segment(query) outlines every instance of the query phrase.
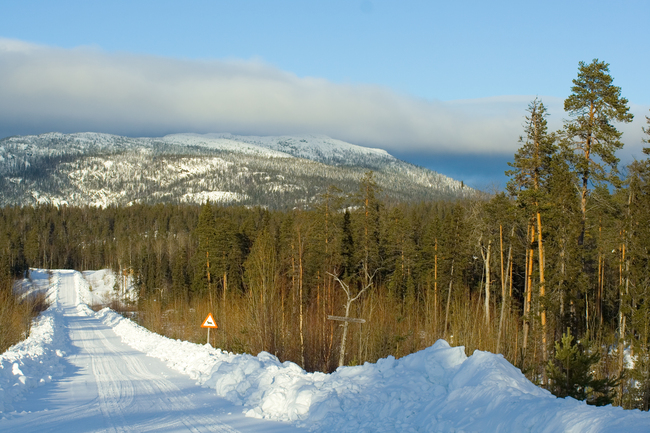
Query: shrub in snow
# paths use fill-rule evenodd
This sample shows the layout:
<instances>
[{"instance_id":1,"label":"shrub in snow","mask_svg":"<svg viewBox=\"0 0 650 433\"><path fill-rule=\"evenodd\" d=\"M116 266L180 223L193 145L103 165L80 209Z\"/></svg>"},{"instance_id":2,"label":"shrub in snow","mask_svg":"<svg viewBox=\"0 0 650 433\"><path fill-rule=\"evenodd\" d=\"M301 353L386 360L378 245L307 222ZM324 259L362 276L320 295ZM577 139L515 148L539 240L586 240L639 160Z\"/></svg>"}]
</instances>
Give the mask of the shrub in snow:
<instances>
[{"instance_id":1,"label":"shrub in snow","mask_svg":"<svg viewBox=\"0 0 650 433\"><path fill-rule=\"evenodd\" d=\"M613 393L618 381L606 379L595 379L593 375L593 366L599 363L600 357L598 353L587 354L581 345L573 342L573 337L568 327L567 333L563 334L562 343L555 342L555 361L550 360L546 367L547 374L549 379L548 389L559 398L572 397L578 400L586 400L588 404L602 406L613 403Z\"/></svg>"}]
</instances>

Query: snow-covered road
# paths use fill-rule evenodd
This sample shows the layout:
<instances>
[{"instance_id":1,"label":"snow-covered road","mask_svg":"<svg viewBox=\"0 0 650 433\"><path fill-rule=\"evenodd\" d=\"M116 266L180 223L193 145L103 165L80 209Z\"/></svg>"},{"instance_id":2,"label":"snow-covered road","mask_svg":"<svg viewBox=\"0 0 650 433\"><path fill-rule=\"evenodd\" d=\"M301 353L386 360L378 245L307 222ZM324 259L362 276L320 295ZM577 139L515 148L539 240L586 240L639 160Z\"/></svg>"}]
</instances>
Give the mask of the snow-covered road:
<instances>
[{"instance_id":1,"label":"snow-covered road","mask_svg":"<svg viewBox=\"0 0 650 433\"><path fill-rule=\"evenodd\" d=\"M244 417L242 408L215 396L214 391L197 385L195 381L169 368L162 362L128 346L83 304L79 304L76 283L79 273L59 271L52 279L57 281L58 293L54 314L60 323L59 331L63 331L58 343L61 347L58 375L50 382L25 395L25 399L13 402L13 411L0 415L0 431L15 432L87 432L91 431L128 432L160 431L169 432L222 432L255 431L276 432L299 431L289 424Z\"/></svg>"}]
</instances>

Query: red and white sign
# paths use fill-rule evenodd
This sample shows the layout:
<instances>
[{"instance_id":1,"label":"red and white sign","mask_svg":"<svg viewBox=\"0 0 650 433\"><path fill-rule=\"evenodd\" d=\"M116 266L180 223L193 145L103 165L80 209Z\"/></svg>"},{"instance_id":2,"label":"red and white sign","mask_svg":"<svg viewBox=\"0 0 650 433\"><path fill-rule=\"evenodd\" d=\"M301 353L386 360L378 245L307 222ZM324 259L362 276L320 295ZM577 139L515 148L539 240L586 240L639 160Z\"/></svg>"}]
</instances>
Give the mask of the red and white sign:
<instances>
[{"instance_id":1,"label":"red and white sign","mask_svg":"<svg viewBox=\"0 0 650 433\"><path fill-rule=\"evenodd\" d=\"M208 314L208 315L201 326L203 328L218 328L218 327L211 313Z\"/></svg>"}]
</instances>

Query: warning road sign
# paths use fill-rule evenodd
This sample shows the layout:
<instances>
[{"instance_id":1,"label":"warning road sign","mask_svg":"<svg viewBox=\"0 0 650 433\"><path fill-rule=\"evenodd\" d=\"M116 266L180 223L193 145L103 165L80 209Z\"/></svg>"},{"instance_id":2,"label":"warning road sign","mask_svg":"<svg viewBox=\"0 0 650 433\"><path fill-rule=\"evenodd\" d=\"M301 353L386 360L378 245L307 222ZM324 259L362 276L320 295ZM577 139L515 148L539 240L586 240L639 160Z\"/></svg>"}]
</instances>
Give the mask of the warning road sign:
<instances>
[{"instance_id":1,"label":"warning road sign","mask_svg":"<svg viewBox=\"0 0 650 433\"><path fill-rule=\"evenodd\" d=\"M218 328L218 327L211 313L208 314L208 315L201 326L203 328Z\"/></svg>"}]
</instances>

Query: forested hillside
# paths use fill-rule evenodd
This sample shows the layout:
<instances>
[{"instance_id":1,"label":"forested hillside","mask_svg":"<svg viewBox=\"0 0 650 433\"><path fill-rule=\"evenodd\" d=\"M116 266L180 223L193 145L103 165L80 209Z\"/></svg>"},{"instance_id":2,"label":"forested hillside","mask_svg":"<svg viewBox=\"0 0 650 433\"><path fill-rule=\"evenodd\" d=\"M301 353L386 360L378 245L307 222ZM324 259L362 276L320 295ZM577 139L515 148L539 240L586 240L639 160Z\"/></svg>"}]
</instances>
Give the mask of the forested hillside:
<instances>
[{"instance_id":1,"label":"forested hillside","mask_svg":"<svg viewBox=\"0 0 650 433\"><path fill-rule=\"evenodd\" d=\"M373 170L388 199L395 201L419 201L474 196L476 191L444 175L398 160L382 150L366 148L321 136L275 137L255 137L179 134L158 138L133 138L94 133L63 134L52 133L35 136L10 137L0 141L0 206L49 204L75 206L104 206L167 203L203 203L207 201L282 209L311 206L332 184L347 193L353 192L360 177L369 169Z\"/></svg>"}]
</instances>

